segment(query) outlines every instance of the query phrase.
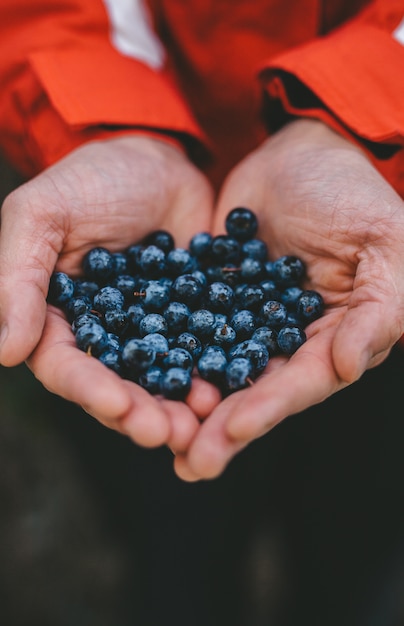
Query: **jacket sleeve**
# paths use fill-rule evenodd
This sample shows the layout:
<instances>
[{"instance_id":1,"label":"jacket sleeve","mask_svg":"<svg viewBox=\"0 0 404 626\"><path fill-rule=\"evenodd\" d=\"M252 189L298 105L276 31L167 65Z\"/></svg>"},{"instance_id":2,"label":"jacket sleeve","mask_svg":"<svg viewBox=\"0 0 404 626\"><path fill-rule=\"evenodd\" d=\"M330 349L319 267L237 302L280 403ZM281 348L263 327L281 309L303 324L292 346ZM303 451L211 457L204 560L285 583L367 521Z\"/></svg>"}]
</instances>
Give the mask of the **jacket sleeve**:
<instances>
[{"instance_id":1,"label":"jacket sleeve","mask_svg":"<svg viewBox=\"0 0 404 626\"><path fill-rule=\"evenodd\" d=\"M45 3L35 0L0 0L0 29L2 44L0 59L0 147L9 161L25 175L30 176L56 161L76 147L89 140L107 137L120 132L142 132L155 134L183 143L192 150L203 150L204 137L176 87L164 62L164 53L151 33L147 33L147 14L137 12L135 26L139 40L138 49L125 45L125 14L120 19L116 11L118 4L124 8L128 4L119 0L62 0L49 0ZM113 38L111 18L115 18L115 27L122 30ZM133 5L140 10L142 4L140 0Z\"/></svg>"},{"instance_id":2,"label":"jacket sleeve","mask_svg":"<svg viewBox=\"0 0 404 626\"><path fill-rule=\"evenodd\" d=\"M280 54L264 63L261 76L268 97L266 115L272 131L294 116L304 116L320 119L342 134L359 143L367 150L381 171L400 192L404 193L404 170L403 151L398 149L404 145L404 83L402 79L404 67L404 0L375 0L355 17L336 29L306 44Z\"/></svg>"}]
</instances>

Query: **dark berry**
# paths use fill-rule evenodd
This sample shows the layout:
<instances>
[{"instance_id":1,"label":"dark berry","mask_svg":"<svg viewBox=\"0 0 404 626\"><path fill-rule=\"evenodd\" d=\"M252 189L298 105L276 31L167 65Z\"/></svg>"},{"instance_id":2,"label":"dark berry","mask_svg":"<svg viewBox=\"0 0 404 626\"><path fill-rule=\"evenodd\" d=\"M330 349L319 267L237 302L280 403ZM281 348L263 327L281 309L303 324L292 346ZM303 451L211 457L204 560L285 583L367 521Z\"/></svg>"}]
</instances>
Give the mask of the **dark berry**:
<instances>
[{"instance_id":1,"label":"dark berry","mask_svg":"<svg viewBox=\"0 0 404 626\"><path fill-rule=\"evenodd\" d=\"M155 278L162 275L166 266L166 256L163 250L154 245L149 245L144 248L140 254L139 265L145 277Z\"/></svg>"},{"instance_id":2,"label":"dark berry","mask_svg":"<svg viewBox=\"0 0 404 626\"><path fill-rule=\"evenodd\" d=\"M232 288L228 285L222 282L214 282L209 285L207 292L207 302L210 308L213 312L217 312L226 313L232 308L234 300L234 292Z\"/></svg>"},{"instance_id":3,"label":"dark berry","mask_svg":"<svg viewBox=\"0 0 404 626\"><path fill-rule=\"evenodd\" d=\"M187 322L191 312L188 306L184 302L171 301L163 311L163 315L167 322L168 328L170 333L174 334L178 334L187 329Z\"/></svg>"},{"instance_id":4,"label":"dark berry","mask_svg":"<svg viewBox=\"0 0 404 626\"><path fill-rule=\"evenodd\" d=\"M136 338L130 338L124 345L122 351L122 361L130 370L141 371L145 370L153 364L154 364L156 357L156 351L142 339Z\"/></svg>"},{"instance_id":5,"label":"dark berry","mask_svg":"<svg viewBox=\"0 0 404 626\"><path fill-rule=\"evenodd\" d=\"M160 394L161 382L163 371L160 367L153 365L139 375L138 380L138 384L143 388L153 395Z\"/></svg>"},{"instance_id":6,"label":"dark berry","mask_svg":"<svg viewBox=\"0 0 404 626\"><path fill-rule=\"evenodd\" d=\"M187 328L189 332L204 340L212 335L215 327L215 315L210 310L204 309L198 309L193 312L189 315L187 322Z\"/></svg>"},{"instance_id":7,"label":"dark berry","mask_svg":"<svg viewBox=\"0 0 404 626\"><path fill-rule=\"evenodd\" d=\"M183 348L189 352L194 360L198 359L202 351L202 344L199 338L193 334L188 332L183 332L177 337L176 346Z\"/></svg>"},{"instance_id":8,"label":"dark berry","mask_svg":"<svg viewBox=\"0 0 404 626\"><path fill-rule=\"evenodd\" d=\"M85 276L90 279L105 285L114 274L114 264L113 255L110 251L103 247L94 247L84 256L82 267Z\"/></svg>"},{"instance_id":9,"label":"dark berry","mask_svg":"<svg viewBox=\"0 0 404 626\"><path fill-rule=\"evenodd\" d=\"M287 317L288 312L286 306L280 302L276 300L270 300L265 302L260 311L260 319L262 320L263 324L273 328L279 328L285 324Z\"/></svg>"},{"instance_id":10,"label":"dark berry","mask_svg":"<svg viewBox=\"0 0 404 626\"><path fill-rule=\"evenodd\" d=\"M190 391L192 381L190 372L184 368L173 367L164 372L163 373L160 380L160 392L165 398L175 400L184 400Z\"/></svg>"},{"instance_id":11,"label":"dark berry","mask_svg":"<svg viewBox=\"0 0 404 626\"><path fill-rule=\"evenodd\" d=\"M107 332L99 323L93 322L89 322L84 324L77 329L75 337L78 348L92 356L97 357L105 351L108 346L108 337Z\"/></svg>"},{"instance_id":12,"label":"dark berry","mask_svg":"<svg viewBox=\"0 0 404 626\"><path fill-rule=\"evenodd\" d=\"M286 355L290 356L295 353L297 349L301 347L306 340L306 335L304 331L301 327L297 326L292 326L286 325L279 330L277 340L278 345L281 352Z\"/></svg>"},{"instance_id":13,"label":"dark berry","mask_svg":"<svg viewBox=\"0 0 404 626\"><path fill-rule=\"evenodd\" d=\"M303 278L305 271L305 267L301 259L292 255L285 255L280 257L273 262L273 275L276 283L284 288L297 285Z\"/></svg>"},{"instance_id":14,"label":"dark berry","mask_svg":"<svg viewBox=\"0 0 404 626\"><path fill-rule=\"evenodd\" d=\"M200 376L203 379L213 383L219 384L223 381L226 367L228 362L225 351L220 346L208 346L202 353L197 363L197 369Z\"/></svg>"},{"instance_id":15,"label":"dark berry","mask_svg":"<svg viewBox=\"0 0 404 626\"><path fill-rule=\"evenodd\" d=\"M304 324L308 324L322 316L324 311L324 300L319 292L312 290L305 290L299 296L296 303L296 313L298 317Z\"/></svg>"},{"instance_id":16,"label":"dark berry","mask_svg":"<svg viewBox=\"0 0 404 626\"><path fill-rule=\"evenodd\" d=\"M193 236L190 242L189 247L191 254L198 259L204 259L210 255L211 245L213 237L210 233L204 232L200 232Z\"/></svg>"},{"instance_id":17,"label":"dark berry","mask_svg":"<svg viewBox=\"0 0 404 626\"><path fill-rule=\"evenodd\" d=\"M249 358L241 357L234 357L228 364L226 368L225 375L227 391L234 392L245 388L252 384L253 366Z\"/></svg>"},{"instance_id":18,"label":"dark berry","mask_svg":"<svg viewBox=\"0 0 404 626\"><path fill-rule=\"evenodd\" d=\"M174 239L172 235L168 231L164 230L156 230L151 233L145 237L142 243L145 247L151 245L153 245L161 249L167 255L174 247Z\"/></svg>"},{"instance_id":19,"label":"dark berry","mask_svg":"<svg viewBox=\"0 0 404 626\"><path fill-rule=\"evenodd\" d=\"M250 209L242 207L237 207L230 211L226 217L225 224L226 232L239 241L245 241L254 238L258 229L258 221L256 216Z\"/></svg>"},{"instance_id":20,"label":"dark berry","mask_svg":"<svg viewBox=\"0 0 404 626\"><path fill-rule=\"evenodd\" d=\"M122 309L124 304L125 299L123 293L118 289L114 287L108 285L101 288L95 295L93 301L93 305L95 310L100 313L104 313L108 310L113 309Z\"/></svg>"},{"instance_id":21,"label":"dark berry","mask_svg":"<svg viewBox=\"0 0 404 626\"><path fill-rule=\"evenodd\" d=\"M229 355L230 360L237 357L242 357L250 360L253 367L254 375L261 373L265 368L269 359L269 354L267 348L259 342L251 339L247 339L231 348Z\"/></svg>"},{"instance_id":22,"label":"dark berry","mask_svg":"<svg viewBox=\"0 0 404 626\"><path fill-rule=\"evenodd\" d=\"M185 369L192 371L194 363L193 358L189 351L183 348L179 347L172 347L164 357L162 362L162 366L165 370L173 367L177 367Z\"/></svg>"},{"instance_id":23,"label":"dark berry","mask_svg":"<svg viewBox=\"0 0 404 626\"><path fill-rule=\"evenodd\" d=\"M168 326L165 318L161 314L157 313L148 313L140 320L139 325L139 334L142 338L143 336L153 333L159 333L166 336L168 333Z\"/></svg>"},{"instance_id":24,"label":"dark berry","mask_svg":"<svg viewBox=\"0 0 404 626\"><path fill-rule=\"evenodd\" d=\"M48 302L56 306L59 306L64 304L73 297L75 287L73 279L63 272L54 272L50 277L48 297Z\"/></svg>"}]
</instances>

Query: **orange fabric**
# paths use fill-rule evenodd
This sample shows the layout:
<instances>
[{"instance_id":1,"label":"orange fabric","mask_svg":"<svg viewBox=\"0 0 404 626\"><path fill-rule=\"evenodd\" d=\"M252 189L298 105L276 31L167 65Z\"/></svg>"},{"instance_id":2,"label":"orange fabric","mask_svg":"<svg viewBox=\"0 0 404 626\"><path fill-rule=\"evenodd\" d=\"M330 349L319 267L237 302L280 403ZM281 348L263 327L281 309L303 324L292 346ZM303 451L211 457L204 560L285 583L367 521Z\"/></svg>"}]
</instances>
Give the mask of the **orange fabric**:
<instances>
[{"instance_id":1,"label":"orange fabric","mask_svg":"<svg viewBox=\"0 0 404 626\"><path fill-rule=\"evenodd\" d=\"M253 3L230 0L195 0L185 3L181 0L149 0L156 30L167 52L167 65L159 72L116 51L110 40L110 26L103 0L0 0L0 29L2 40L2 54L0 58L0 144L7 157L28 176L39 171L85 141L110 136L117 132L148 132L180 140L198 162L203 144L212 151L213 160L203 168L218 186L232 166L266 137L272 121L262 117L263 91L274 105L280 104L284 114L317 116L355 141L367 140L367 147L383 143L402 145L404 133L402 109L404 86L400 78L404 60L404 48L390 36L404 14L404 0L257 0ZM404 194L404 153L402 149L386 160L371 152L377 166L399 192ZM305 86L302 99L296 81Z\"/></svg>"}]
</instances>

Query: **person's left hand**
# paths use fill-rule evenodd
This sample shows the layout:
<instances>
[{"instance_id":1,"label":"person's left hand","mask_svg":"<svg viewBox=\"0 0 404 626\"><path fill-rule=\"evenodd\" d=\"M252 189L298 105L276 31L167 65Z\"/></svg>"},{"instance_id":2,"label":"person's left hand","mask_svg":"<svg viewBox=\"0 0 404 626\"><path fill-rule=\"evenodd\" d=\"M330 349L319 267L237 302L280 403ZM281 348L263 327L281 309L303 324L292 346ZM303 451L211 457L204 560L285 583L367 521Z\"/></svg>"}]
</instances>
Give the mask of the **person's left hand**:
<instances>
[{"instance_id":1,"label":"person's left hand","mask_svg":"<svg viewBox=\"0 0 404 626\"><path fill-rule=\"evenodd\" d=\"M364 152L319 122L299 119L281 130L235 168L226 181L218 205L215 232L223 233L225 216L234 206L246 206L257 214L260 226L258 235L267 241L272 259L284 254L295 254L305 262L308 272L305 287L319 291L325 297L326 314L306 328L308 340L290 359L276 357L270 360L265 372L252 387L229 396L216 407L198 431L186 454L178 453L173 464L177 475L187 481L217 477L234 456L253 440L265 434L285 418L320 402L358 379L365 370L382 363L404 331L404 202L371 164Z\"/></svg>"}]
</instances>

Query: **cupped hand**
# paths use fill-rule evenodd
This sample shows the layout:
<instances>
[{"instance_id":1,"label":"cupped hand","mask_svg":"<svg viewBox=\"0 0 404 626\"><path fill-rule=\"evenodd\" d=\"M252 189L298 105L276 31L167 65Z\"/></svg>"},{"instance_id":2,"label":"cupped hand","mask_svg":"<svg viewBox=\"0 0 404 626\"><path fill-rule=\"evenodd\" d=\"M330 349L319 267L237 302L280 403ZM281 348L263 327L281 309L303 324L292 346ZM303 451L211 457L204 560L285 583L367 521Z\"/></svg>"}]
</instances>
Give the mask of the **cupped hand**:
<instances>
[{"instance_id":1,"label":"cupped hand","mask_svg":"<svg viewBox=\"0 0 404 626\"><path fill-rule=\"evenodd\" d=\"M0 364L11 367L26 360L35 375L48 390L79 405L102 422L127 434L140 444L150 446L166 443L176 449L183 450L200 422L196 416L210 411L217 398L211 387L198 381L190 397L190 406L177 402L160 402L134 384L123 380L96 360L77 350L70 327L60 312L46 303L50 275L55 269L76 276L80 274L82 257L93 246L104 246L113 251L121 250L158 228L172 232L177 246L186 246L194 232L210 229L213 197L210 185L179 149L162 141L137 135L128 136L86 144L11 193L4 202L1 215L0 254L0 321L1 325Z\"/></svg>"},{"instance_id":2,"label":"cupped hand","mask_svg":"<svg viewBox=\"0 0 404 626\"><path fill-rule=\"evenodd\" d=\"M237 453L253 440L263 435L285 418L320 402L358 379L365 370L381 363L404 331L404 205L402 200L373 166L363 151L319 122L302 119L291 123L267 141L233 170L225 183L218 204L215 230L223 233L225 214L234 206L247 206L257 213L260 225L258 236L266 240L272 259L284 254L293 254L303 259L307 268L306 287L321 292L326 302L326 314L307 327L308 341L289 359L277 357L270 360L266 371L252 387L229 396L216 408L198 431L186 454L177 454L174 468L180 477L188 481L217 477Z\"/></svg>"}]
</instances>

